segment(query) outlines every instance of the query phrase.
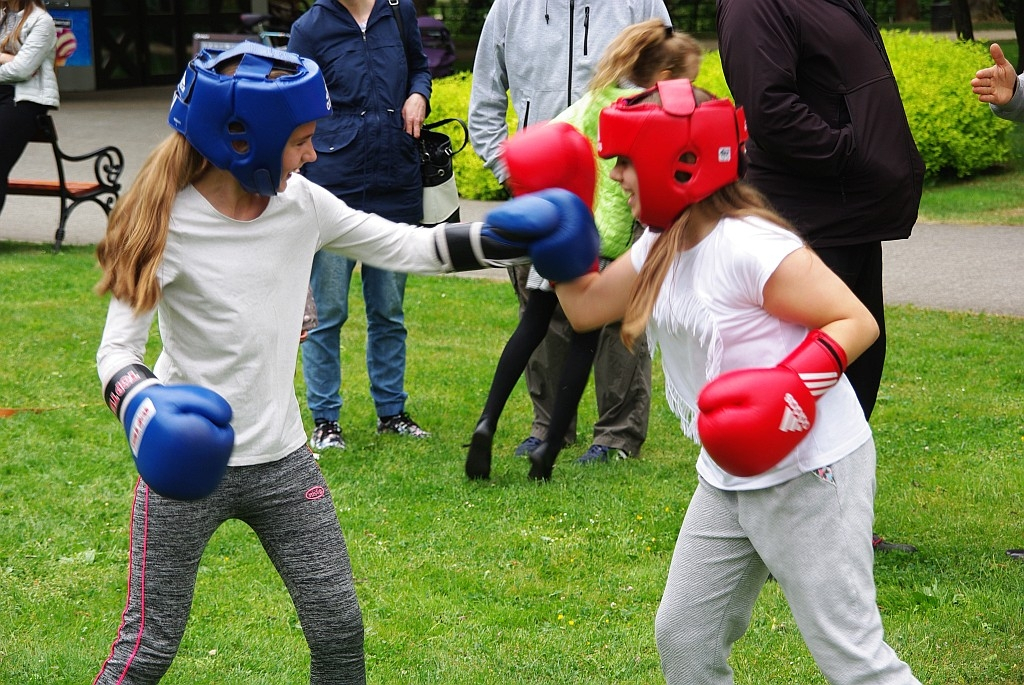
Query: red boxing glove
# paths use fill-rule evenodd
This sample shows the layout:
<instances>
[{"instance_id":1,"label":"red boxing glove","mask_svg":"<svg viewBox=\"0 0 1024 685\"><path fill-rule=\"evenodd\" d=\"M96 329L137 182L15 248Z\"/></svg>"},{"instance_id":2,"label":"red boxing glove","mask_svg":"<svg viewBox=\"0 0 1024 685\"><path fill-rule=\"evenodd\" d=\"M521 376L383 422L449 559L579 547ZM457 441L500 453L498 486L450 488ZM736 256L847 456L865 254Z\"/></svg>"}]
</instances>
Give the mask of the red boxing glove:
<instances>
[{"instance_id":1,"label":"red boxing glove","mask_svg":"<svg viewBox=\"0 0 1024 685\"><path fill-rule=\"evenodd\" d=\"M766 472L788 455L808 434L815 420L815 400L837 383L847 364L846 352L831 338L820 330L815 330L775 368L737 370L724 373L707 384L698 396L698 431L704 448L723 470L735 476L754 476Z\"/></svg>"},{"instance_id":2,"label":"red boxing glove","mask_svg":"<svg viewBox=\"0 0 1024 685\"><path fill-rule=\"evenodd\" d=\"M561 188L572 192L582 199L588 208L593 209L596 184L596 162L594 148L590 141L568 122L554 122L530 126L516 133L504 142L500 153L509 174L508 181L514 196L518 196L552 188Z\"/></svg>"}]
</instances>

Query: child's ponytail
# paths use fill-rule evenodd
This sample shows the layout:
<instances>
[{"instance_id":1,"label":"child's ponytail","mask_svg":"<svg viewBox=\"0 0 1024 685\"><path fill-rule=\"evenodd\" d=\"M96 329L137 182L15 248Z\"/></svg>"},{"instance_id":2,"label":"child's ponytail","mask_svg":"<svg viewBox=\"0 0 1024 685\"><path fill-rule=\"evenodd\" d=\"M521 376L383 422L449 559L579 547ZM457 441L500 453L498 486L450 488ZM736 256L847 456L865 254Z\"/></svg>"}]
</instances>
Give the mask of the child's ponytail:
<instances>
[{"instance_id":1,"label":"child's ponytail","mask_svg":"<svg viewBox=\"0 0 1024 685\"><path fill-rule=\"evenodd\" d=\"M155 307L161 295L157 274L167 240L171 210L178 193L204 172L209 164L180 134L174 133L157 146L144 163L136 180L112 210L105 235L97 245L97 257L104 274L94 290L101 295L109 292L116 298L130 304L137 311L146 311Z\"/></svg>"},{"instance_id":2,"label":"child's ponytail","mask_svg":"<svg viewBox=\"0 0 1024 685\"><path fill-rule=\"evenodd\" d=\"M611 86L624 86L628 83L642 87L649 87L661 78L685 78L693 80L699 71L702 53L700 45L688 34L677 32L657 18L627 26L608 46L598 64L589 89L596 91Z\"/></svg>"}]
</instances>

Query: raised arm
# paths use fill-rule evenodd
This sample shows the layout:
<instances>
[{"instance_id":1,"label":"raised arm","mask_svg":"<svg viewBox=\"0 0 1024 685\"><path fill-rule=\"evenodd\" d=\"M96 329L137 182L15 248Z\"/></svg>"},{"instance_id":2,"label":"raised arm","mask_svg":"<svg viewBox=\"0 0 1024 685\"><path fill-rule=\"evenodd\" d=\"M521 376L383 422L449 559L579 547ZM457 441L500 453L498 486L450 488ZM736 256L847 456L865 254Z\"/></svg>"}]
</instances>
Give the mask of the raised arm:
<instances>
[{"instance_id":1,"label":"raised arm","mask_svg":"<svg viewBox=\"0 0 1024 685\"><path fill-rule=\"evenodd\" d=\"M1001 48L996 42L990 46L990 54L993 60L993 65L977 71L975 77L971 81L972 91L977 95L980 102L989 104L995 114L1000 117L1013 120L1024 121L1024 74L1018 75L1013 66L1005 57Z\"/></svg>"}]
</instances>

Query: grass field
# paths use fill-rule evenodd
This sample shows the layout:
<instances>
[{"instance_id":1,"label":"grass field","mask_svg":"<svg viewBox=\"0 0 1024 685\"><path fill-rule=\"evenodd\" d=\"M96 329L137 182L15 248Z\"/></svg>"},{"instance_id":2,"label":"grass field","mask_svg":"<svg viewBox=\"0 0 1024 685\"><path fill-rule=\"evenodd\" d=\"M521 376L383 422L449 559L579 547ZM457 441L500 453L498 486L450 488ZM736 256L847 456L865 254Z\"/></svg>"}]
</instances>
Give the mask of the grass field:
<instances>
[{"instance_id":1,"label":"grass field","mask_svg":"<svg viewBox=\"0 0 1024 685\"><path fill-rule=\"evenodd\" d=\"M529 428L529 406L522 387L513 396L500 427L493 480L468 483L461 471L465 443L480 411L500 348L515 325L515 307L509 284L451 277L411 277L407 294L409 410L435 435L427 441L375 436L363 357L365 323L357 306L343 336L346 452L325 454L321 462L346 533L365 621L368 676L371 683L477 684L654 683L661 681L652 627L676 534L695 482L694 452L666 407L657 363L650 433L641 458L585 469L570 463L585 447L595 408L590 390L581 408L579 444L565 452L549 485L527 482L525 462L507 456ZM884 553L876 558L876 580L888 640L927 685L1024 683L1024 564L1005 555L1007 547L1024 547L1024 393L1024 322L1018 318L890 308L890 352L874 427L879 454L876 530L893 539L918 544L918 554ZM106 303L89 292L97 276L90 247L67 247L56 257L46 247L0 243L0 398L3 457L0 462L0 683L89 683L109 649L122 610L126 578L127 518L135 472L120 427L101 402L94 361ZM180 651L165 684L274 685L307 682L308 652L285 590L250 531L235 521L216 533L203 559L193 613ZM749 631L733 652L737 684L823 684L776 584L768 584Z\"/></svg>"}]
</instances>

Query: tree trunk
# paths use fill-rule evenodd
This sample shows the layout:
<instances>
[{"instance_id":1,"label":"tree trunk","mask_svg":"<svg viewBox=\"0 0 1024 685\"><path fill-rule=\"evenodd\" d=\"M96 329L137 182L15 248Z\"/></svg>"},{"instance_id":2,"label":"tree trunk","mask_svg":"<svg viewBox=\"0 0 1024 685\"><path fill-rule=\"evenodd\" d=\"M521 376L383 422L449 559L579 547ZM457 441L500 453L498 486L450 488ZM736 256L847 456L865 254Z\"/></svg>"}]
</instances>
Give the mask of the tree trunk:
<instances>
[{"instance_id":1,"label":"tree trunk","mask_svg":"<svg viewBox=\"0 0 1024 685\"><path fill-rule=\"evenodd\" d=\"M1018 48L1018 57L1016 67L1017 73L1024 73L1024 0L1016 0L1014 15L1014 25Z\"/></svg>"},{"instance_id":2,"label":"tree trunk","mask_svg":"<svg viewBox=\"0 0 1024 685\"><path fill-rule=\"evenodd\" d=\"M968 0L951 0L951 7L956 31L958 39L966 41L974 41L973 25Z\"/></svg>"},{"instance_id":3,"label":"tree trunk","mask_svg":"<svg viewBox=\"0 0 1024 685\"><path fill-rule=\"evenodd\" d=\"M917 21L919 18L919 5L917 0L896 0L895 17L895 21L899 22L910 21Z\"/></svg>"},{"instance_id":4,"label":"tree trunk","mask_svg":"<svg viewBox=\"0 0 1024 685\"><path fill-rule=\"evenodd\" d=\"M1011 17L1004 17L999 0L969 0L969 3L972 19L981 22L994 22L1009 21Z\"/></svg>"}]
</instances>

